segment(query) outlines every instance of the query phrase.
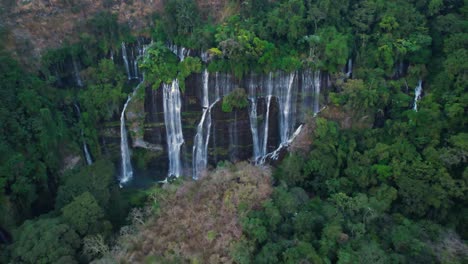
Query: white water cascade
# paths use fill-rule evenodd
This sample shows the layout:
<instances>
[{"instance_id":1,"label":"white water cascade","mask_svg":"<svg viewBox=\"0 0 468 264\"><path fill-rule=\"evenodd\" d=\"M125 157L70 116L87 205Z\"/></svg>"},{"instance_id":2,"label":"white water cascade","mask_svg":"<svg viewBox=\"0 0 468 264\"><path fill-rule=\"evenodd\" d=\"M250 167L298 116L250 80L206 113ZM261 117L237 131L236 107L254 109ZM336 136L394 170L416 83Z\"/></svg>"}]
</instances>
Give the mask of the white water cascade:
<instances>
[{"instance_id":1,"label":"white water cascade","mask_svg":"<svg viewBox=\"0 0 468 264\"><path fill-rule=\"evenodd\" d=\"M80 74L80 72L78 64L75 59L74 56L72 59L73 69L75 77L76 84L80 87L83 87L83 83Z\"/></svg>"},{"instance_id":2,"label":"white water cascade","mask_svg":"<svg viewBox=\"0 0 468 264\"><path fill-rule=\"evenodd\" d=\"M320 110L320 99L321 81L321 75L320 71L315 71L314 76L314 102L313 106L314 110L314 115L316 115Z\"/></svg>"},{"instance_id":3,"label":"white water cascade","mask_svg":"<svg viewBox=\"0 0 468 264\"><path fill-rule=\"evenodd\" d=\"M205 68L203 75L203 98L202 102L203 110L202 116L200 122L197 127L197 132L195 136L193 150L193 178L196 179L198 178L200 173L205 169L207 165L208 153L208 146L211 130L212 119L211 115L211 111L214 105L220 100L219 96L219 92L215 94L213 102L210 103L209 96L209 73Z\"/></svg>"},{"instance_id":4,"label":"white water cascade","mask_svg":"<svg viewBox=\"0 0 468 264\"><path fill-rule=\"evenodd\" d=\"M188 49L184 47L178 47L178 46L174 44L171 44L167 47L181 60L179 61L183 61L186 57L190 55L190 49Z\"/></svg>"},{"instance_id":5,"label":"white water cascade","mask_svg":"<svg viewBox=\"0 0 468 264\"><path fill-rule=\"evenodd\" d=\"M277 159L281 150L291 144L293 139L301 130L303 126L300 126L293 132L294 127L298 120L303 120L308 109L316 115L320 110L321 71L313 72L309 70L304 70L301 75L296 72L286 74L281 72L271 73L266 76L261 77L254 81L252 76L247 85L249 89L249 96L250 106L249 111L250 127L252 135L253 149L253 158L256 164L264 164L268 158ZM279 131L280 141L276 150L272 152L268 152L269 129L271 104L273 98L276 98L279 108ZM263 113L259 113L257 100L264 97L265 103L265 109ZM299 93L301 96L301 105L297 105L297 97ZM259 121L259 116L263 116L261 124Z\"/></svg>"},{"instance_id":6,"label":"white water cascade","mask_svg":"<svg viewBox=\"0 0 468 264\"><path fill-rule=\"evenodd\" d=\"M140 86L145 81L141 81L135 89L133 93L129 95L127 100L124 105L123 109L121 113L120 121L121 143L120 145L121 149L121 176L119 180L121 186L131 180L133 176L133 170L131 162L131 154L128 142L128 136L126 128L125 119L125 113L128 105Z\"/></svg>"},{"instance_id":7,"label":"white water cascade","mask_svg":"<svg viewBox=\"0 0 468 264\"><path fill-rule=\"evenodd\" d=\"M258 125L257 102L256 87L253 80L253 79L252 75L249 82L249 99L250 103L249 114L250 127L252 135L253 143L253 157L255 161L255 162L261 158L262 154L260 150L260 141L258 133Z\"/></svg>"},{"instance_id":8,"label":"white water cascade","mask_svg":"<svg viewBox=\"0 0 468 264\"><path fill-rule=\"evenodd\" d=\"M90 165L93 163L92 158L88 149L86 142L85 142L83 129L81 129L81 137L83 144L83 151L85 155L86 162L89 166ZM81 120L81 112L79 107L78 104L75 103L74 105L76 110L77 110L78 116Z\"/></svg>"},{"instance_id":9,"label":"white water cascade","mask_svg":"<svg viewBox=\"0 0 468 264\"><path fill-rule=\"evenodd\" d=\"M167 139L169 163L169 167L168 176L174 176L179 177L182 172L182 167L180 154L182 144L183 146L184 141L181 122L181 102L179 84L178 80L174 79L171 84L163 84L163 97L164 115Z\"/></svg>"},{"instance_id":10,"label":"white water cascade","mask_svg":"<svg viewBox=\"0 0 468 264\"><path fill-rule=\"evenodd\" d=\"M205 69L202 76L202 96L201 101L203 109L201 118L197 128L197 132L194 139L192 163L193 169L193 178L197 179L202 171L207 168L208 158L208 147L211 135L213 132L213 145L216 145L216 142L214 130L214 126L212 122L212 116L211 116L213 107L220 101L222 97L230 93L235 86L229 74L221 73L216 72L213 79L214 83L211 87L210 84L210 73ZM235 128L236 124L235 117L233 122L230 126L229 135L231 146L236 145L236 134L232 131L237 131Z\"/></svg>"},{"instance_id":11,"label":"white water cascade","mask_svg":"<svg viewBox=\"0 0 468 264\"><path fill-rule=\"evenodd\" d=\"M137 58L142 54L138 54L137 57L135 57L133 49L132 52L133 62L134 74L133 79L137 79L139 78L138 71L138 60Z\"/></svg>"},{"instance_id":12,"label":"white water cascade","mask_svg":"<svg viewBox=\"0 0 468 264\"><path fill-rule=\"evenodd\" d=\"M269 72L268 77L264 82L264 86L258 87L254 84L254 78L252 75L249 81L249 101L251 102L249 112L250 126L252 135L253 143L253 157L256 164L262 164L264 161L263 157L267 154L268 139L269 127L269 122L271 103L273 96L274 96L273 91L274 85L273 74ZM266 103L266 107L264 119L262 124L258 124L258 106L257 101L259 97L265 98ZM261 89L261 94L257 94L257 88Z\"/></svg>"},{"instance_id":13,"label":"white water cascade","mask_svg":"<svg viewBox=\"0 0 468 264\"><path fill-rule=\"evenodd\" d=\"M131 79L131 75L130 70L129 63L127 55L126 45L125 42L122 42L122 56L124 64L128 79L129 80Z\"/></svg>"},{"instance_id":14,"label":"white water cascade","mask_svg":"<svg viewBox=\"0 0 468 264\"><path fill-rule=\"evenodd\" d=\"M280 141L281 139L280 145L287 144L290 136L290 131L293 125L292 118L293 105L292 94L292 89L295 76L295 73L290 73L287 78L281 78L278 88L277 94L279 103L280 117Z\"/></svg>"},{"instance_id":15,"label":"white water cascade","mask_svg":"<svg viewBox=\"0 0 468 264\"><path fill-rule=\"evenodd\" d=\"M262 143L261 148L261 156L265 156L267 153L268 136L269 128L269 120L270 112L271 100L273 96L273 79L271 71L268 76L267 89L266 98L267 96L266 112L264 124L264 130Z\"/></svg>"},{"instance_id":16,"label":"white water cascade","mask_svg":"<svg viewBox=\"0 0 468 264\"><path fill-rule=\"evenodd\" d=\"M134 90L132 94L129 95L127 100L124 105L120 118L120 122L121 142L120 146L121 150L121 175L119 179L120 185L121 186L131 180L133 176L133 170L131 162L131 154L128 142L128 136L126 128L125 119L125 113L128 106L132 98L136 94L140 87L144 82L144 73L142 78L139 83ZM126 70L129 81L131 78L131 74L129 68L127 56L125 43L122 41L122 52ZM139 56L134 59L135 67L135 72L136 74L135 79L140 79L137 73L138 66L137 63L139 57L143 56L146 52L147 46L143 46L139 52Z\"/></svg>"},{"instance_id":17,"label":"white water cascade","mask_svg":"<svg viewBox=\"0 0 468 264\"><path fill-rule=\"evenodd\" d=\"M352 72L352 60L351 57L348 61L347 66L346 78L351 78Z\"/></svg>"},{"instance_id":18,"label":"white water cascade","mask_svg":"<svg viewBox=\"0 0 468 264\"><path fill-rule=\"evenodd\" d=\"M417 87L415 88L415 92L414 103L413 110L417 112L418 110L417 102L421 99L422 89L422 80L419 80Z\"/></svg>"}]
</instances>

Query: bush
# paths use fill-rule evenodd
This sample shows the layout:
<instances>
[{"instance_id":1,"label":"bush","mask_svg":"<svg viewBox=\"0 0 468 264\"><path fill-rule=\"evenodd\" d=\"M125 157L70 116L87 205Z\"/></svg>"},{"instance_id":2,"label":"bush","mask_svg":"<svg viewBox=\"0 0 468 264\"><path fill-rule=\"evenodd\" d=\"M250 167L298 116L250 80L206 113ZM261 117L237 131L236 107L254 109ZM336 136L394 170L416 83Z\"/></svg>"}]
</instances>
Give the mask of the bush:
<instances>
[{"instance_id":1,"label":"bush","mask_svg":"<svg viewBox=\"0 0 468 264\"><path fill-rule=\"evenodd\" d=\"M244 88L236 88L229 94L223 98L222 107L222 111L225 112L232 112L234 108L241 109L247 107L248 103L247 95Z\"/></svg>"}]
</instances>

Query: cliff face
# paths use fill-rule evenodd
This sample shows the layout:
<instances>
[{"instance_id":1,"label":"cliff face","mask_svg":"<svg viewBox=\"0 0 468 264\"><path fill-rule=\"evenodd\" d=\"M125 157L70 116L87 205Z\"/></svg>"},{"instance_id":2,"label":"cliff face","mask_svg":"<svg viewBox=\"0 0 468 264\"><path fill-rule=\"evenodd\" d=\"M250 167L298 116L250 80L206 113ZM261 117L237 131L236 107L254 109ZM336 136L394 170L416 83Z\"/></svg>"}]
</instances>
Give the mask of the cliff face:
<instances>
[{"instance_id":1,"label":"cliff face","mask_svg":"<svg viewBox=\"0 0 468 264\"><path fill-rule=\"evenodd\" d=\"M270 159L278 147L287 145L298 127L313 113L313 109L320 107L320 86L327 87L326 79L317 75L313 78L310 71L299 71L289 74L280 72L264 75L250 75L238 80L228 74L218 73L199 73L190 75L185 82L186 89L181 95L180 116L183 140L179 158L181 165L181 175L197 177L206 168L215 167L218 162L226 160L232 161L255 160L259 163L261 158ZM169 124L164 112L164 99L162 86L156 90L149 87L140 87L145 99L136 97L130 103L126 114L127 126L130 132L130 141L134 152L131 163L138 165L143 154L145 164L138 169L152 178L163 179L167 176L169 160L169 136L172 132L167 130ZM246 90L249 103L247 107L227 112L221 111L224 97L239 87ZM114 133L102 134L104 150L108 149L118 165L120 159L118 126L114 126Z\"/></svg>"}]
</instances>

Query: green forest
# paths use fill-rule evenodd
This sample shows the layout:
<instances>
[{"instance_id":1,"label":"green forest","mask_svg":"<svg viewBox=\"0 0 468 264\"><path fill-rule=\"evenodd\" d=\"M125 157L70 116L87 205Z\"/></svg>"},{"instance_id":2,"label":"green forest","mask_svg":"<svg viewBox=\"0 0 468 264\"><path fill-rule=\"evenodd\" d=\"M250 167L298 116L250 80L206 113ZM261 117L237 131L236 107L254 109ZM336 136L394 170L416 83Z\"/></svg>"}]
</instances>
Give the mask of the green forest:
<instances>
[{"instance_id":1,"label":"green forest","mask_svg":"<svg viewBox=\"0 0 468 264\"><path fill-rule=\"evenodd\" d=\"M277 0L227 1L221 15L202 8L194 0L162 0L163 10L153 15L146 29L136 32L107 10L100 11L78 25L76 39L45 51L36 66L26 65L7 46L13 29L0 22L0 263L341 263L468 263L468 0ZM283 159L260 172L248 165L237 165L227 161L219 162L213 174L197 182L188 175L163 185L155 183L144 189L120 188L116 179L120 163L106 155L98 135L108 122L116 122L125 101L136 85L127 80L124 67L111 60L109 55L120 51L122 42L132 43L142 36L153 41L138 67L145 75L144 83L154 89L177 78L183 94L186 80L206 67L210 73L227 72L239 80L250 73L290 72L309 69L327 72L332 84L324 99L326 108L315 117L310 114L307 124L310 128L301 149L289 152ZM240 233L229 237L229 245L217 246L226 238L218 231L208 231L201 239L208 242L199 253L175 244L190 238L183 235L181 219L170 219L161 234L154 227L167 216L170 207L196 206L205 201L211 216L222 219L221 211L238 222ZM222 111L227 112L248 107L245 89L237 89L222 100ZM206 51L210 59L207 63L194 56L180 62L167 46L168 42L194 50ZM84 87L63 82L67 66L76 60L81 63ZM89 166L82 160L75 164L72 157L80 155L83 140L88 146L95 163ZM166 246L155 245L153 250L146 248L145 237L161 237ZM423 96L414 109L415 88L422 79ZM141 167L146 166L146 156L135 149L134 160ZM343 70L352 57L352 78L347 78ZM226 206L227 196L236 198L237 202ZM145 255L137 261L128 256ZM225 202L221 209L213 201ZM77 119L76 104L82 109ZM174 240L163 239L171 233ZM254 179L260 173L262 181ZM8 12L7 6L0 13Z\"/></svg>"}]
</instances>

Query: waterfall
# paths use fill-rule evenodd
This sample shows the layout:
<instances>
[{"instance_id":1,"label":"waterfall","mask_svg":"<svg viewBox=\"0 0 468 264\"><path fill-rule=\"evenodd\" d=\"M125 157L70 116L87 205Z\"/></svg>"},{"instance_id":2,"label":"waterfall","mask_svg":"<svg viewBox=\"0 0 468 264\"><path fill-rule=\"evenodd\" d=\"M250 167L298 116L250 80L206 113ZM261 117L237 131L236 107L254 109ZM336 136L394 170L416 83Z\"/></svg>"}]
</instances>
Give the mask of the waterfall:
<instances>
[{"instance_id":1,"label":"waterfall","mask_svg":"<svg viewBox=\"0 0 468 264\"><path fill-rule=\"evenodd\" d=\"M296 118L296 95L299 83L295 86L295 81L297 73L295 72L288 74L278 72L276 76L271 73L261 79L262 85L257 88L251 76L248 86L249 88L249 96L250 106L249 111L250 127L252 135L253 147L253 157L256 164L264 164L267 158L277 158L280 150L291 143L291 134L295 124ZM270 120L270 114L272 99L274 97L278 98L279 110L279 128L280 142L278 148L274 151L268 154L268 144ZM312 87L318 86L314 91L319 91L320 80L318 78L318 85L312 85L312 78L310 72L305 72L302 77L303 108L306 109L306 106L310 106L310 99L312 95ZM259 114L257 100L262 96L265 100L265 109L263 123L259 124L258 119ZM256 89L261 89L261 94L257 94ZM315 74L320 78L320 71Z\"/></svg>"},{"instance_id":2,"label":"waterfall","mask_svg":"<svg viewBox=\"0 0 468 264\"><path fill-rule=\"evenodd\" d=\"M352 74L352 60L351 57L348 61L347 65L347 69L346 76L348 78L350 78Z\"/></svg>"},{"instance_id":3,"label":"waterfall","mask_svg":"<svg viewBox=\"0 0 468 264\"><path fill-rule=\"evenodd\" d=\"M138 57L140 56L135 57L137 58L133 57L133 61L134 73L133 79L139 79L138 70ZM132 51L132 56L133 54L133 49Z\"/></svg>"},{"instance_id":4,"label":"waterfall","mask_svg":"<svg viewBox=\"0 0 468 264\"><path fill-rule=\"evenodd\" d=\"M249 83L249 101L251 102L250 107L249 115L250 127L252 135L253 143L253 157L256 162L262 155L260 148L260 143L258 133L258 124L257 117L258 119L257 110L257 104L256 87L253 82L253 78L251 76Z\"/></svg>"},{"instance_id":5,"label":"waterfall","mask_svg":"<svg viewBox=\"0 0 468 264\"><path fill-rule=\"evenodd\" d=\"M121 167L122 171L121 176L119 180L121 185L129 181L133 176L133 170L130 157L130 151L128 143L128 137L126 128L125 123L125 112L134 94L130 94L128 98L124 105L123 109L121 113L120 121L121 143ZM136 91L140 84L139 84L135 90Z\"/></svg>"},{"instance_id":6,"label":"waterfall","mask_svg":"<svg viewBox=\"0 0 468 264\"><path fill-rule=\"evenodd\" d=\"M88 165L91 165L93 162L91 156L84 138L84 133L82 127L80 132L83 145L83 152L85 155L85 159ZM78 104L76 103L74 103L74 106L77 112L79 120L80 118L81 120L81 112Z\"/></svg>"},{"instance_id":7,"label":"waterfall","mask_svg":"<svg viewBox=\"0 0 468 264\"><path fill-rule=\"evenodd\" d=\"M208 145L212 130L212 122L211 111L216 104L220 101L222 96L229 94L232 90L234 86L229 74L223 74L215 73L214 84L214 91L211 90L209 84L209 73L206 68L203 73L202 81L203 85L202 90L202 104L203 110L201 119L197 127L197 132L194 139L192 167L193 165L193 178L197 179L201 171L202 171L206 168L208 159ZM237 127L230 125L230 132L231 146L237 144L237 139L234 135L233 131ZM216 144L214 139L212 143ZM236 121L234 121L235 126Z\"/></svg>"},{"instance_id":8,"label":"waterfall","mask_svg":"<svg viewBox=\"0 0 468 264\"><path fill-rule=\"evenodd\" d=\"M267 153L268 136L269 122L269 117L271 101L273 94L273 82L272 73L270 72L269 74L267 86L267 93L266 95L267 97L266 112L264 124L264 134L263 132L264 137L262 143L262 149L261 156L265 156Z\"/></svg>"},{"instance_id":9,"label":"waterfall","mask_svg":"<svg viewBox=\"0 0 468 264\"><path fill-rule=\"evenodd\" d=\"M295 76L295 73L291 73L287 78L280 78L280 85L278 88L277 95L279 100L280 116L280 138L281 142L280 145L285 144L288 142L290 134L290 130L293 124L291 123L292 116L291 114L293 105L292 98L292 89Z\"/></svg>"},{"instance_id":10,"label":"waterfall","mask_svg":"<svg viewBox=\"0 0 468 264\"><path fill-rule=\"evenodd\" d=\"M137 85L132 94L129 95L125 103L121 113L120 119L121 145L120 143L121 153L121 175L119 181L121 186L131 180L133 176L133 170L130 156L131 154L128 142L128 136L126 128L125 119L125 113L128 106L132 98L136 94L140 87L144 82L144 73L142 80L138 75L138 64L137 59L141 56L145 55L147 46L144 46L140 49L142 50L137 58L134 58L134 62L135 78L140 80L139 84ZM126 47L124 42L122 42L122 55L127 73L128 79L132 79L130 71L129 64L127 56Z\"/></svg>"},{"instance_id":11,"label":"waterfall","mask_svg":"<svg viewBox=\"0 0 468 264\"><path fill-rule=\"evenodd\" d=\"M418 110L417 102L421 99L422 89L422 80L419 80L418 85L415 89L415 93L414 102L413 110L417 112Z\"/></svg>"},{"instance_id":12,"label":"waterfall","mask_svg":"<svg viewBox=\"0 0 468 264\"><path fill-rule=\"evenodd\" d=\"M180 61L184 61L185 57L189 56L190 54L190 50L185 48L186 47L178 47L178 46L174 44L170 44L169 46L168 44L168 48L178 57Z\"/></svg>"},{"instance_id":13,"label":"waterfall","mask_svg":"<svg viewBox=\"0 0 468 264\"><path fill-rule=\"evenodd\" d=\"M305 70L302 74L301 96L302 100L302 104L300 114L301 121L304 122L306 119L306 115L310 113L313 113L314 109L314 75L312 71L310 70Z\"/></svg>"},{"instance_id":14,"label":"waterfall","mask_svg":"<svg viewBox=\"0 0 468 264\"><path fill-rule=\"evenodd\" d=\"M127 75L129 81L131 79L131 75L130 70L129 63L127 55L126 47L125 42L122 42L122 57L124 62L125 68Z\"/></svg>"},{"instance_id":15,"label":"waterfall","mask_svg":"<svg viewBox=\"0 0 468 264\"><path fill-rule=\"evenodd\" d=\"M250 126L252 135L253 143L253 147L254 161L258 160L261 156L259 141L258 134L257 112L257 102L256 104L257 99L256 97L252 97L248 99L251 101L249 115L250 122Z\"/></svg>"},{"instance_id":16,"label":"waterfall","mask_svg":"<svg viewBox=\"0 0 468 264\"><path fill-rule=\"evenodd\" d=\"M203 75L203 97L202 101L203 111L202 116L200 122L197 127L197 132L195 136L193 150L193 178L197 179L201 171L205 169L207 165L208 153L208 145L210 136L212 120L211 115L211 110L214 105L219 101L219 97L216 97L214 101L210 105L209 94L209 73L205 68Z\"/></svg>"},{"instance_id":17,"label":"waterfall","mask_svg":"<svg viewBox=\"0 0 468 264\"><path fill-rule=\"evenodd\" d=\"M320 96L321 80L321 76L320 71L316 70L314 74L314 107L313 105L314 110L314 114L317 114L320 110Z\"/></svg>"},{"instance_id":18,"label":"waterfall","mask_svg":"<svg viewBox=\"0 0 468 264\"><path fill-rule=\"evenodd\" d=\"M202 61L203 62L207 63L209 59L209 55L208 52L204 51L202 51L200 56Z\"/></svg>"},{"instance_id":19,"label":"waterfall","mask_svg":"<svg viewBox=\"0 0 468 264\"><path fill-rule=\"evenodd\" d=\"M276 88L277 89L276 94L279 104L279 111L280 109L279 118L280 143L277 149L270 153L263 155L259 163L260 164L264 164L267 158L277 159L279 155L281 149L287 146L291 143L290 132L294 125L292 121L294 114L295 103L293 97L293 85L295 76L294 72L285 77L284 78L281 74L278 81L275 82L279 84Z\"/></svg>"},{"instance_id":20,"label":"waterfall","mask_svg":"<svg viewBox=\"0 0 468 264\"><path fill-rule=\"evenodd\" d=\"M76 58L72 57L72 61L73 67L75 78L76 83L79 87L83 87L83 83L81 79L80 72L78 64L75 59Z\"/></svg>"},{"instance_id":21,"label":"waterfall","mask_svg":"<svg viewBox=\"0 0 468 264\"><path fill-rule=\"evenodd\" d=\"M91 165L93 162L87 146L85 142L83 142L83 149L85 154L85 158L88 165Z\"/></svg>"},{"instance_id":22,"label":"waterfall","mask_svg":"<svg viewBox=\"0 0 468 264\"><path fill-rule=\"evenodd\" d=\"M181 102L180 93L178 79L174 79L171 84L163 84L163 95L164 115L167 139L169 162L169 169L168 176L173 176L180 177L182 169L180 154L181 147L184 142L182 131L181 118L180 112L181 110Z\"/></svg>"}]
</instances>

